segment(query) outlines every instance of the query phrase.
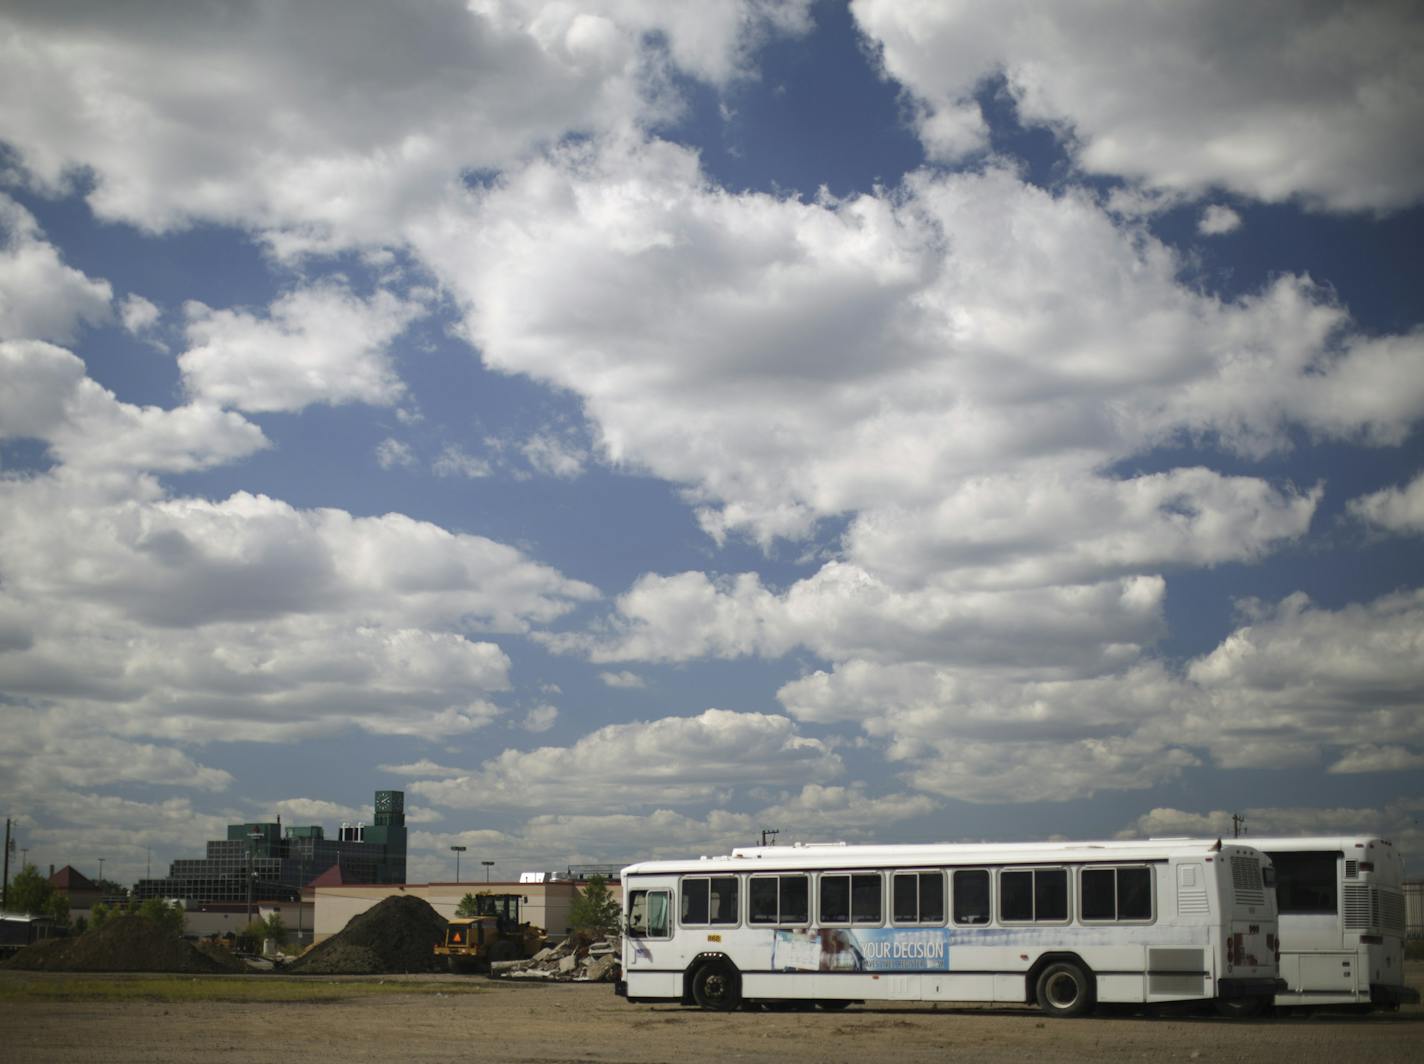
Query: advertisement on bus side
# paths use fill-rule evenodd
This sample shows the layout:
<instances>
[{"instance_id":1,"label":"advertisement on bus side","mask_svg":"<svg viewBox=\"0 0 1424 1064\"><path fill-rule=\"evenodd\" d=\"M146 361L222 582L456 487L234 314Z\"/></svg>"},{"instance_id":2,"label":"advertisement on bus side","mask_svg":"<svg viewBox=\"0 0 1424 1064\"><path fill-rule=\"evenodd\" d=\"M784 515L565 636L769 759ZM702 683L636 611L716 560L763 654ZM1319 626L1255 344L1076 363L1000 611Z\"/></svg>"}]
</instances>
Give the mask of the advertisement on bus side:
<instances>
[{"instance_id":1,"label":"advertisement on bus side","mask_svg":"<svg viewBox=\"0 0 1424 1064\"><path fill-rule=\"evenodd\" d=\"M861 971L874 972L897 971L949 971L949 932L945 929L868 928L864 929L822 928L810 929L776 930L773 945L772 968L779 971Z\"/></svg>"}]
</instances>

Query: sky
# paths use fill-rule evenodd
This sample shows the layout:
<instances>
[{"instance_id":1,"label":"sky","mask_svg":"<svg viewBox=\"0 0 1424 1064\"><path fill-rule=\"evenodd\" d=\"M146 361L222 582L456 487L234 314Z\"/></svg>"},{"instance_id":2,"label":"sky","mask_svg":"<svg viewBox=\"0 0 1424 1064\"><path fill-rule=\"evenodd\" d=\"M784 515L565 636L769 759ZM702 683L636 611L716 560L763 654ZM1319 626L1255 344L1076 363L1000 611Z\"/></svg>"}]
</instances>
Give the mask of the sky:
<instances>
[{"instance_id":1,"label":"sky","mask_svg":"<svg viewBox=\"0 0 1424 1064\"><path fill-rule=\"evenodd\" d=\"M13 0L0 8L0 804L28 861L131 882L250 820L326 826L369 819L376 789L406 792L412 882L453 879L452 844L505 879L525 871L719 852L759 840L903 842L1230 833L1233 812L1252 834L1379 832L1424 870L1424 66L1424 15L1407 2L967 3L900 0L416 0L122 4Z\"/></svg>"}]
</instances>

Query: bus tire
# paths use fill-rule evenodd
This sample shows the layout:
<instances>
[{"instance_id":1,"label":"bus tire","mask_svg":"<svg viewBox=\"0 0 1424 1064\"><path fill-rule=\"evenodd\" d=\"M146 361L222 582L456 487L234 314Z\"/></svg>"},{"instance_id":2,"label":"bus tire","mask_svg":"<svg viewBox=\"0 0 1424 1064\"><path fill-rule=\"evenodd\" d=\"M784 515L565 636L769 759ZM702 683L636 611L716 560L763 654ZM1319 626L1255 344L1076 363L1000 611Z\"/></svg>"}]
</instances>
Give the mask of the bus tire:
<instances>
[{"instance_id":1,"label":"bus tire","mask_svg":"<svg viewBox=\"0 0 1424 1064\"><path fill-rule=\"evenodd\" d=\"M703 964L694 974L692 982L692 993L694 1001L701 1008L714 1011L729 1011L737 1008L741 1000L739 981L736 971L726 961L714 960Z\"/></svg>"},{"instance_id":2,"label":"bus tire","mask_svg":"<svg viewBox=\"0 0 1424 1064\"><path fill-rule=\"evenodd\" d=\"M1041 1010L1047 1015L1060 1018L1081 1017L1091 1011L1095 1003L1094 986L1091 977L1077 963L1070 961L1059 961L1049 965L1040 973L1036 986L1036 1000Z\"/></svg>"}]
</instances>

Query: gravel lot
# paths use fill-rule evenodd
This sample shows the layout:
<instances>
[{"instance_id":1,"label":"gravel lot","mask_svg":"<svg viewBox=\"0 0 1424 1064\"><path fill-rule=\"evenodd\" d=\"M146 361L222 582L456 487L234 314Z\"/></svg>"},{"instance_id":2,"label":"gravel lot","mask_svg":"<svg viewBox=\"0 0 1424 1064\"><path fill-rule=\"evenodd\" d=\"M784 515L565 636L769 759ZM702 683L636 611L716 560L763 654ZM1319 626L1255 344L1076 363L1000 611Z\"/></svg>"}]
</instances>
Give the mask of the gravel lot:
<instances>
[{"instance_id":1,"label":"gravel lot","mask_svg":"<svg viewBox=\"0 0 1424 1064\"><path fill-rule=\"evenodd\" d=\"M1295 1064L1417 1062L1424 1058L1424 1007L1367 1016L1320 1013L1311 1017L1242 1022L1206 1017L1149 1018L1119 1014L1056 1022L1027 1009L902 1006L855 1007L845 1012L711 1014L672 1006L627 1005L605 984L488 984L488 993L442 997L437 993L381 997L322 1004L186 1004L30 1001L8 1005L0 1057L7 1064L87 1060L116 1064L184 1064L204 1058L231 1064L292 1059L307 1064L475 1060L497 1062L665 1062L710 1061L841 1062L1000 1061L1288 1061ZM4 982L63 979L60 974L6 972ZM1424 966L1413 964L1410 981L1419 986Z\"/></svg>"}]
</instances>

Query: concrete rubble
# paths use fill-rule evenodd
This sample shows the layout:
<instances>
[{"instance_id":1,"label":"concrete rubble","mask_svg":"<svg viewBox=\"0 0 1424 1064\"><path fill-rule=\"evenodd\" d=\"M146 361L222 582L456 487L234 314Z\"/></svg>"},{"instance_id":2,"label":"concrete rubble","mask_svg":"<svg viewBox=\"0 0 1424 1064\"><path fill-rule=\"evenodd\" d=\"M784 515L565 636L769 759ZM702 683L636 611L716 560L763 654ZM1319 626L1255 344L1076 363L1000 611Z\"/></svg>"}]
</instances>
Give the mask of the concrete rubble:
<instances>
[{"instance_id":1,"label":"concrete rubble","mask_svg":"<svg viewBox=\"0 0 1424 1064\"><path fill-rule=\"evenodd\" d=\"M613 982L618 977L621 940L616 936L590 942L578 935L572 935L560 942L547 946L529 959L491 963L490 976L498 978L555 980L563 981Z\"/></svg>"}]
</instances>

